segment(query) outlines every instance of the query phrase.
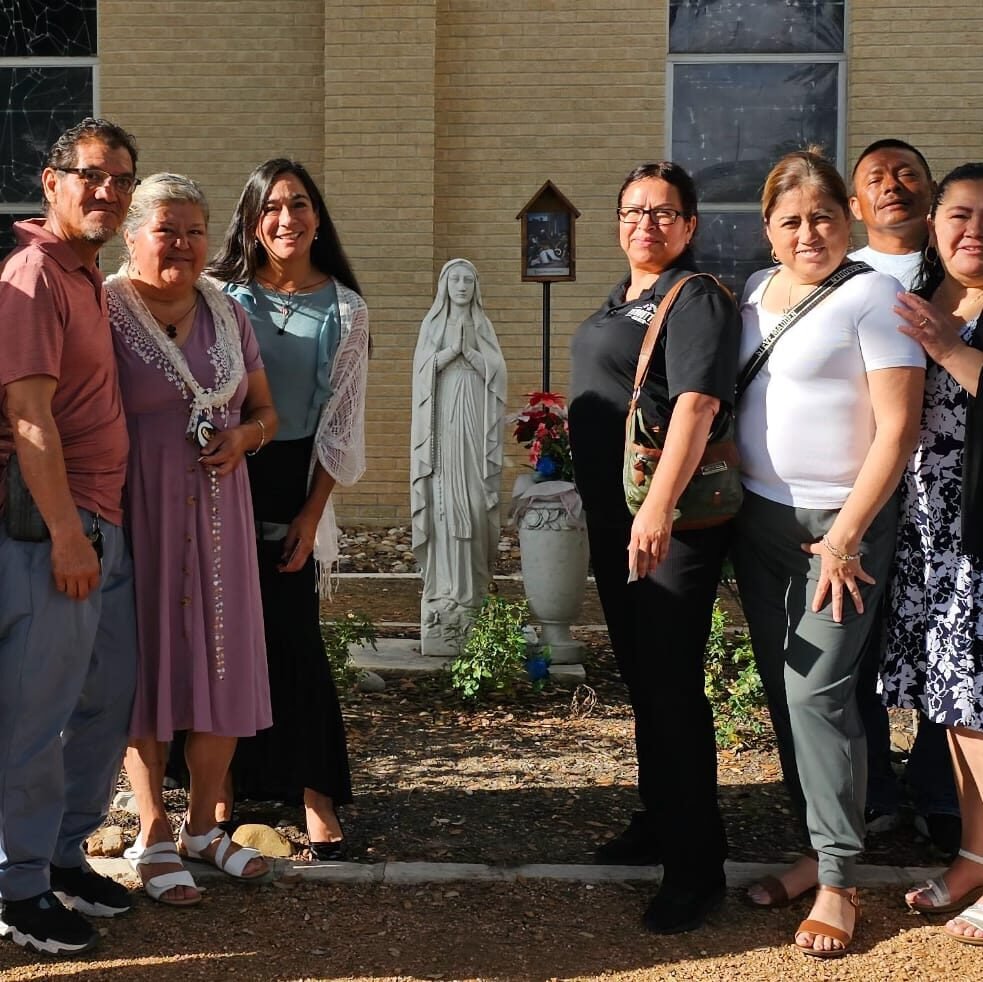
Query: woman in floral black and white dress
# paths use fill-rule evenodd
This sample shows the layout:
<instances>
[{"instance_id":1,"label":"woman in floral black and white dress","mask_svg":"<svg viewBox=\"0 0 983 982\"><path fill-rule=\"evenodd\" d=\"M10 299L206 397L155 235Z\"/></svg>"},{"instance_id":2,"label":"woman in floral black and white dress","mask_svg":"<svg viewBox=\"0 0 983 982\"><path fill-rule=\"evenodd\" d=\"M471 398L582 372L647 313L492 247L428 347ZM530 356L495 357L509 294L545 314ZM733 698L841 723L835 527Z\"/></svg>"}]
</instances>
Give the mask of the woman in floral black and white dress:
<instances>
[{"instance_id":1,"label":"woman in floral black and white dress","mask_svg":"<svg viewBox=\"0 0 983 982\"><path fill-rule=\"evenodd\" d=\"M882 674L886 701L893 705L917 709L947 727L963 818L962 849L943 876L907 893L906 902L917 911L960 914L946 924L946 932L960 941L983 945L983 904L971 904L983 894L983 402L980 391L983 376L983 162L956 167L940 184L930 215L932 245L938 254L922 296L901 295L902 331L921 342L929 357L920 443L907 468L902 485L901 521Z\"/></svg>"}]
</instances>

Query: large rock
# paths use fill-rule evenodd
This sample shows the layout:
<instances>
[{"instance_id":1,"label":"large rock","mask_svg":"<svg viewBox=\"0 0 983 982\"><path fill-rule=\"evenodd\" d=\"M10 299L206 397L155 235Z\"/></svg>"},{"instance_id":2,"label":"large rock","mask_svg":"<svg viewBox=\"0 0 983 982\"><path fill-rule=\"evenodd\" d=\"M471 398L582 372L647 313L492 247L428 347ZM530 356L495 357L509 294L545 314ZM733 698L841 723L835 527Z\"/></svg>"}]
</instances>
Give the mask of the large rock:
<instances>
[{"instance_id":1,"label":"large rock","mask_svg":"<svg viewBox=\"0 0 983 982\"><path fill-rule=\"evenodd\" d=\"M385 691L386 687L386 682L381 676L374 672L369 670L363 670L358 678L357 687L360 692L369 693L375 693Z\"/></svg>"},{"instance_id":2,"label":"large rock","mask_svg":"<svg viewBox=\"0 0 983 982\"><path fill-rule=\"evenodd\" d=\"M276 858L285 858L292 855L293 849L289 842L276 830L266 825L258 824L243 824L236 829L232 837L233 841L241 845L256 849L264 856Z\"/></svg>"},{"instance_id":3,"label":"large rock","mask_svg":"<svg viewBox=\"0 0 983 982\"><path fill-rule=\"evenodd\" d=\"M88 855L99 857L118 857L123 854L124 848L123 829L118 826L108 826L99 829L89 836L86 842L86 851Z\"/></svg>"}]
</instances>

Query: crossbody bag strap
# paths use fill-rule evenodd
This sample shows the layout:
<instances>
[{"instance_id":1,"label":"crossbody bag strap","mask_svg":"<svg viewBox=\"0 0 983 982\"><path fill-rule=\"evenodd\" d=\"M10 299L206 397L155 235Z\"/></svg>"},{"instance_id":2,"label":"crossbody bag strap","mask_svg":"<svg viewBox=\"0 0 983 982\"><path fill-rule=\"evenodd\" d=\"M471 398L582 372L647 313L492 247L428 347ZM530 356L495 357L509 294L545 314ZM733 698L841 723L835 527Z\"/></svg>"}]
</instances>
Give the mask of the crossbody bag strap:
<instances>
[{"instance_id":1,"label":"crossbody bag strap","mask_svg":"<svg viewBox=\"0 0 983 982\"><path fill-rule=\"evenodd\" d=\"M794 324L830 296L840 286L858 274L873 271L866 262L857 261L841 266L800 302L786 312L778 324L761 343L739 373L737 382L735 404L739 401L750 384L769 358L776 343Z\"/></svg>"},{"instance_id":2,"label":"crossbody bag strap","mask_svg":"<svg viewBox=\"0 0 983 982\"><path fill-rule=\"evenodd\" d=\"M664 322L684 285L691 280L698 277L706 277L721 285L713 274L696 272L686 275L675 283L666 293L649 319L638 360L632 393L629 404L629 418L634 414L649 368L651 358Z\"/></svg>"}]
</instances>

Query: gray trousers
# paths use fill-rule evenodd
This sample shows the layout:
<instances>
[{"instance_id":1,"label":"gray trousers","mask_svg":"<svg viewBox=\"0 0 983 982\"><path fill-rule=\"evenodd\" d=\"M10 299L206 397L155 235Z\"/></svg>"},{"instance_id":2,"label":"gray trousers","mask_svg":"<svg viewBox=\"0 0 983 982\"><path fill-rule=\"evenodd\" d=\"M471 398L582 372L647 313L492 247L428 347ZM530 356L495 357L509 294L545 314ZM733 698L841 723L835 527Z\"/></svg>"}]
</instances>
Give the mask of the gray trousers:
<instances>
[{"instance_id":1,"label":"gray trousers","mask_svg":"<svg viewBox=\"0 0 983 982\"><path fill-rule=\"evenodd\" d=\"M82 861L82 841L105 820L127 738L136 674L137 653L132 564L122 530L102 520L104 550L102 584L83 601L73 600L55 589L50 562L50 544L15 541L8 537L0 522L0 899L25 900L49 889L49 866L78 867ZM92 513L79 509L86 531L91 527Z\"/></svg>"},{"instance_id":2,"label":"gray trousers","mask_svg":"<svg viewBox=\"0 0 983 982\"><path fill-rule=\"evenodd\" d=\"M863 846L865 797L867 778L866 739L856 700L860 658L888 578L895 547L897 503L893 498L875 519L861 544L862 566L877 582L873 585L859 583L865 612L858 615L850 597L845 597L842 623L833 622L829 600L818 614L810 608L820 572L820 558L803 552L800 544L816 540L830 528L838 511L794 508L748 493L737 521L734 564L758 670L762 678L777 739L785 782L797 810L804 818L811 845L819 854L819 883L845 888L855 885L853 865Z\"/></svg>"}]
</instances>

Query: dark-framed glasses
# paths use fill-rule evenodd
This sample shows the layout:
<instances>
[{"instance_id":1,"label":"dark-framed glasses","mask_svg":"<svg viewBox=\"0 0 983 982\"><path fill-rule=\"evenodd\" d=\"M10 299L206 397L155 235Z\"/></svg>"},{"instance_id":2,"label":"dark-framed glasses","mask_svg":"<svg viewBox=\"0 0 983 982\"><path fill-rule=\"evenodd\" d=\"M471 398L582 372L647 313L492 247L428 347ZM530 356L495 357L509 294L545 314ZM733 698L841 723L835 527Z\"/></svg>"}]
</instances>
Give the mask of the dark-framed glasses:
<instances>
[{"instance_id":1,"label":"dark-framed glasses","mask_svg":"<svg viewBox=\"0 0 983 982\"><path fill-rule=\"evenodd\" d=\"M127 174L114 175L97 168L75 168L55 167L55 171L78 175L89 189L105 187L107 183L111 183L114 189L119 193L130 194L141 181L134 176Z\"/></svg>"},{"instance_id":2,"label":"dark-framed glasses","mask_svg":"<svg viewBox=\"0 0 983 982\"><path fill-rule=\"evenodd\" d=\"M670 208L643 208L636 206L625 206L617 209L617 214L620 221L625 224L639 224L644 216L648 215L653 223L660 227L668 227L673 225L681 215L680 211Z\"/></svg>"}]
</instances>

